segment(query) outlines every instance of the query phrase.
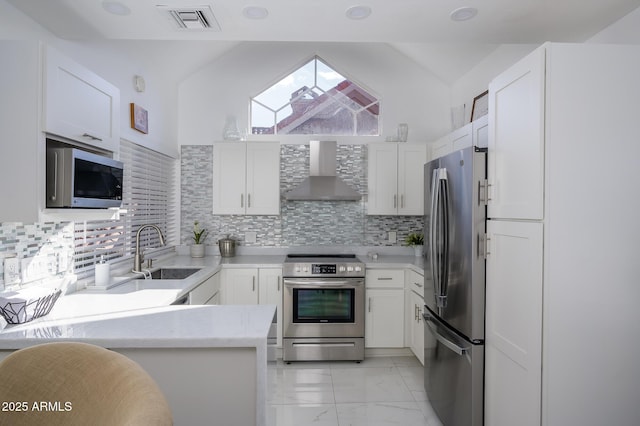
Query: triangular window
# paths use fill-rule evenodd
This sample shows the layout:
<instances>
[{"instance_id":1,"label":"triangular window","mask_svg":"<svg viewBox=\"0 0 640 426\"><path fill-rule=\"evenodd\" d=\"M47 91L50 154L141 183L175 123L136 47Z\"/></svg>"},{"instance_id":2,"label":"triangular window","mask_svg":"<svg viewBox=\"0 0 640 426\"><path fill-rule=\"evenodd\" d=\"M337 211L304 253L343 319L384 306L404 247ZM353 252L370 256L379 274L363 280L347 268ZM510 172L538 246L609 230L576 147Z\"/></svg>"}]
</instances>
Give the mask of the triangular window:
<instances>
[{"instance_id":1,"label":"triangular window","mask_svg":"<svg viewBox=\"0 0 640 426\"><path fill-rule=\"evenodd\" d=\"M358 135L375 136L379 135L379 118L380 102L376 97L336 71L320 58L316 56L304 65L261 93L251 99L251 128L253 134L297 134L354 136Z\"/></svg>"}]
</instances>

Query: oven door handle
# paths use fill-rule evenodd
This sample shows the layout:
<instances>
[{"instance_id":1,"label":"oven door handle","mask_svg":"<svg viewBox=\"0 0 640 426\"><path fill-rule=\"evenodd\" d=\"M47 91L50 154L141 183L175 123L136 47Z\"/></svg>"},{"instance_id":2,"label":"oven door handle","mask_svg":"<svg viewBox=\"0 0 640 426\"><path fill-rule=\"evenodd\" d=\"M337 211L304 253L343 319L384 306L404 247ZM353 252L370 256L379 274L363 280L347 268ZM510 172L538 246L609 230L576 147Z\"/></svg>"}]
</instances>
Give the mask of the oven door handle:
<instances>
[{"instance_id":1,"label":"oven door handle","mask_svg":"<svg viewBox=\"0 0 640 426\"><path fill-rule=\"evenodd\" d=\"M291 280L285 279L284 282L285 287L315 288L322 287L353 287L365 285L363 280L347 281L346 280L342 281L319 281L305 281Z\"/></svg>"}]
</instances>

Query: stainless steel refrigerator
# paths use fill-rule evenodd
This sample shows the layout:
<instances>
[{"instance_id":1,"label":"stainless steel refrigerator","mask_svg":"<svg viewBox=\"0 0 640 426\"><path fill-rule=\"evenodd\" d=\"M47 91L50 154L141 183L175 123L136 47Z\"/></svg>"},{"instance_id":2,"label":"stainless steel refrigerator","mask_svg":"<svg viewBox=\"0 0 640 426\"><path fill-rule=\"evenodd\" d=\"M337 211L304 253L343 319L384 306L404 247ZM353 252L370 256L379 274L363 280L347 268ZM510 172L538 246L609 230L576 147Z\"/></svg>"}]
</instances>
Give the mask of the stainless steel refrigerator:
<instances>
[{"instance_id":1,"label":"stainless steel refrigerator","mask_svg":"<svg viewBox=\"0 0 640 426\"><path fill-rule=\"evenodd\" d=\"M486 202L486 150L473 147L468 147L425 164L425 294L425 307L423 316L425 320L425 389L430 402L444 426L477 426L483 424L485 276Z\"/></svg>"}]
</instances>

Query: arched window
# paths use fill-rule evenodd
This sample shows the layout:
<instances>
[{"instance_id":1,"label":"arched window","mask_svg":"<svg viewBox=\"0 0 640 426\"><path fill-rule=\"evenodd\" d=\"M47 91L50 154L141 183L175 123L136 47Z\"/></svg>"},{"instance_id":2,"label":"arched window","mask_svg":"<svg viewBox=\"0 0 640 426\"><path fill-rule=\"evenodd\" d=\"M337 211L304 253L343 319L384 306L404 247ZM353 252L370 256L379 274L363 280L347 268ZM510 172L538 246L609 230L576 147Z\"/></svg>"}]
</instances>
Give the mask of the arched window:
<instances>
[{"instance_id":1,"label":"arched window","mask_svg":"<svg viewBox=\"0 0 640 426\"><path fill-rule=\"evenodd\" d=\"M251 128L253 134L295 134L352 136L357 135L366 135L375 136L379 135L379 118L380 102L376 97L336 71L318 56L251 99Z\"/></svg>"}]
</instances>

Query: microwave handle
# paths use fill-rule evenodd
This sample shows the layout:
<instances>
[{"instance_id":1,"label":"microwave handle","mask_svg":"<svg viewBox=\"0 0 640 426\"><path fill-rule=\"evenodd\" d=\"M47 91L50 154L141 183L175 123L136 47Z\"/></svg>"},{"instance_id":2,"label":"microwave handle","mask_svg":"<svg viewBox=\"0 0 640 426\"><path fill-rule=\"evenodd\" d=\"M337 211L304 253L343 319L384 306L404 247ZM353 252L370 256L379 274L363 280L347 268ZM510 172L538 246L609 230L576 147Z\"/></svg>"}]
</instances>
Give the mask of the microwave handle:
<instances>
[{"instance_id":1,"label":"microwave handle","mask_svg":"<svg viewBox=\"0 0 640 426\"><path fill-rule=\"evenodd\" d=\"M54 177L53 188L54 188L53 193L50 198L51 201L55 201L57 200L58 178L58 153L54 151L54 174L53 172Z\"/></svg>"}]
</instances>

